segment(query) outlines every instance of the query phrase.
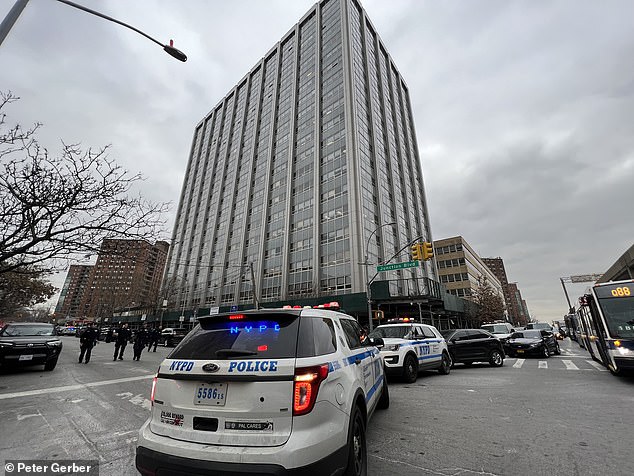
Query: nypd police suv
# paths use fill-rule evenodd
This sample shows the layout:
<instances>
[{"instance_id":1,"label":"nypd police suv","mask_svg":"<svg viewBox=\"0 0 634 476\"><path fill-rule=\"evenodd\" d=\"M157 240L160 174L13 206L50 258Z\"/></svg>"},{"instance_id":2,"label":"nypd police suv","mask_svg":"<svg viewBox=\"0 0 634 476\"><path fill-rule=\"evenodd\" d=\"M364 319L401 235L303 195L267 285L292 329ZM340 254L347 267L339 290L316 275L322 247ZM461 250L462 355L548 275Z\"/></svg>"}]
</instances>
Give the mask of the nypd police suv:
<instances>
[{"instance_id":1,"label":"nypd police suv","mask_svg":"<svg viewBox=\"0 0 634 476\"><path fill-rule=\"evenodd\" d=\"M388 324L377 326L370 335L371 338L381 338L385 344L380 353L383 358L388 375L402 376L405 381L411 383L416 381L419 371L437 369L441 374L446 375L450 373L451 365L451 359L444 339L435 327L417 323L407 318L389 321Z\"/></svg>"},{"instance_id":2,"label":"nypd police suv","mask_svg":"<svg viewBox=\"0 0 634 476\"><path fill-rule=\"evenodd\" d=\"M140 430L137 446L136 467L144 475L171 474L329 474L363 475L367 472L366 426L375 409L389 407L389 397L382 359L375 345L383 345L383 341L368 338L354 318L336 311L306 308L302 309L271 309L222 314L199 318L199 323L162 363L153 382L151 416Z\"/></svg>"}]
</instances>

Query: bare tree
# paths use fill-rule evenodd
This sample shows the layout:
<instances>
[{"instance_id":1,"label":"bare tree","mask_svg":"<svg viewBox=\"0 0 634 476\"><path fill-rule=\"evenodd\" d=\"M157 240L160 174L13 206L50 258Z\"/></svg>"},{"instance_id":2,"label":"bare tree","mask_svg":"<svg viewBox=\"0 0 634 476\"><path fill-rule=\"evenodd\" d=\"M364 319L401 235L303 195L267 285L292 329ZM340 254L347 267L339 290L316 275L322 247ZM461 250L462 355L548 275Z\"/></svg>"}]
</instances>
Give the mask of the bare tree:
<instances>
[{"instance_id":1,"label":"bare tree","mask_svg":"<svg viewBox=\"0 0 634 476\"><path fill-rule=\"evenodd\" d=\"M473 301L477 304L477 308L475 318L477 325L502 319L504 314L504 303L501 297L496 295L486 276L478 276L478 286L472 295Z\"/></svg>"},{"instance_id":2,"label":"bare tree","mask_svg":"<svg viewBox=\"0 0 634 476\"><path fill-rule=\"evenodd\" d=\"M0 215L0 274L36 266L49 271L62 269L70 259L98 251L104 238L138 238L153 240L164 234L165 221L163 215L168 209L168 203L153 203L131 193L133 187L144 178L139 174L132 174L118 165L107 156L108 146L96 150L90 149L84 150L77 144L63 144L60 157L51 157L46 149L39 145L35 135L41 124L35 124L31 129L23 129L20 125L6 126L3 108L19 99L10 93L0 93L0 200L2 204Z\"/></svg>"}]
</instances>

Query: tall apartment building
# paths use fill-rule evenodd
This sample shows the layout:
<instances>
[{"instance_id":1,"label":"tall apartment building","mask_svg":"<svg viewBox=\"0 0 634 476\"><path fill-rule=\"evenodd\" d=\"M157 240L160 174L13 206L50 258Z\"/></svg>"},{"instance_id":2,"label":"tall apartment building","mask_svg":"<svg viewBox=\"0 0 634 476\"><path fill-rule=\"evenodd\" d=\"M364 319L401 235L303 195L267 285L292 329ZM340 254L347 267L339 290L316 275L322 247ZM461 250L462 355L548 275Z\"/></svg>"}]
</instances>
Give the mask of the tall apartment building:
<instances>
[{"instance_id":1,"label":"tall apartment building","mask_svg":"<svg viewBox=\"0 0 634 476\"><path fill-rule=\"evenodd\" d=\"M110 317L115 312L123 309L140 308L153 309L157 307L159 300L159 293L169 246L168 242L158 241L153 245L144 240L106 239L102 243L96 262L91 272L90 281L82 306L86 313L86 317L93 318Z\"/></svg>"},{"instance_id":2,"label":"tall apartment building","mask_svg":"<svg viewBox=\"0 0 634 476\"><path fill-rule=\"evenodd\" d=\"M500 281L462 236L457 236L434 241L434 247L440 281L446 288L448 292L456 296L469 298L478 287L479 277L485 277L497 295L504 299L503 285Z\"/></svg>"},{"instance_id":3,"label":"tall apartment building","mask_svg":"<svg viewBox=\"0 0 634 476\"><path fill-rule=\"evenodd\" d=\"M81 304L85 302L84 298L90 286L91 278L91 274L93 269L93 265L71 265L69 269L58 300L55 310L55 314L56 318L75 319L80 318L86 315L86 310Z\"/></svg>"},{"instance_id":4,"label":"tall apartment building","mask_svg":"<svg viewBox=\"0 0 634 476\"><path fill-rule=\"evenodd\" d=\"M432 240L408 88L358 0L321 0L257 63L196 127L179 204L167 266L166 282L179 283L173 306L192 309L251 304L254 286L259 301L289 303L294 299L323 297L334 301L339 296L365 292L377 264L391 259L401 261L400 250L416 239ZM390 278L436 277L430 262L423 267L394 271ZM397 279L390 281L390 291L398 293L401 285Z\"/></svg>"},{"instance_id":5,"label":"tall apartment building","mask_svg":"<svg viewBox=\"0 0 634 476\"><path fill-rule=\"evenodd\" d=\"M503 260L500 256L496 258L481 258L487 266L496 276L501 283L507 308L508 316L510 321L515 324L525 325L528 321L528 314L523 303L521 293L516 283L509 283L506 272Z\"/></svg>"}]
</instances>

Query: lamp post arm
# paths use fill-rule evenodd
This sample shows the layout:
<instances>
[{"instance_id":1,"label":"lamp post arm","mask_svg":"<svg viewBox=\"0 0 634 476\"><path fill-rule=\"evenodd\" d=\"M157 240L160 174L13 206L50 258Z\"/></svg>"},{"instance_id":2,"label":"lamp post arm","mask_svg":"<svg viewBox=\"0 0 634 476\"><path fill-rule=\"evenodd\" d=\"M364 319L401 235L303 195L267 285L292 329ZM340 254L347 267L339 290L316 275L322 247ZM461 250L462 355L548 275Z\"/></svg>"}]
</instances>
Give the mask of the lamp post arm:
<instances>
[{"instance_id":1,"label":"lamp post arm","mask_svg":"<svg viewBox=\"0 0 634 476\"><path fill-rule=\"evenodd\" d=\"M123 22L101 13L81 5L75 3L68 0L57 0L58 2L63 3L86 12L97 16L102 18L113 22L130 29L138 33L159 45L162 47L166 46L160 42L142 31Z\"/></svg>"},{"instance_id":2,"label":"lamp post arm","mask_svg":"<svg viewBox=\"0 0 634 476\"><path fill-rule=\"evenodd\" d=\"M17 0L5 18L0 25L0 46L4 40L26 6L29 0Z\"/></svg>"}]
</instances>

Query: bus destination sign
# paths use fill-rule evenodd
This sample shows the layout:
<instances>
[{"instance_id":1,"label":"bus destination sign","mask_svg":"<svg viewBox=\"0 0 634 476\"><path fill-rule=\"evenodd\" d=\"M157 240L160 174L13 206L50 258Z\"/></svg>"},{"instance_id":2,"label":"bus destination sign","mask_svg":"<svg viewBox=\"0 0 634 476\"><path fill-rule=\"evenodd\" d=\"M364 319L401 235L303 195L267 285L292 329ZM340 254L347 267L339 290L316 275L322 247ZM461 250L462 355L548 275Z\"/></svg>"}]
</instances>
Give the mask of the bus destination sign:
<instances>
[{"instance_id":1,"label":"bus destination sign","mask_svg":"<svg viewBox=\"0 0 634 476\"><path fill-rule=\"evenodd\" d=\"M634 282L631 283L618 283L607 285L599 286L595 287L595 291L598 298L625 298L629 297L634 296Z\"/></svg>"}]
</instances>

